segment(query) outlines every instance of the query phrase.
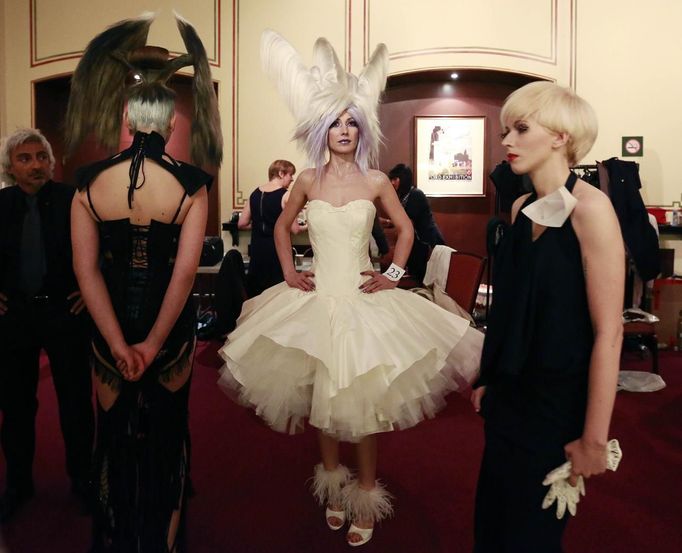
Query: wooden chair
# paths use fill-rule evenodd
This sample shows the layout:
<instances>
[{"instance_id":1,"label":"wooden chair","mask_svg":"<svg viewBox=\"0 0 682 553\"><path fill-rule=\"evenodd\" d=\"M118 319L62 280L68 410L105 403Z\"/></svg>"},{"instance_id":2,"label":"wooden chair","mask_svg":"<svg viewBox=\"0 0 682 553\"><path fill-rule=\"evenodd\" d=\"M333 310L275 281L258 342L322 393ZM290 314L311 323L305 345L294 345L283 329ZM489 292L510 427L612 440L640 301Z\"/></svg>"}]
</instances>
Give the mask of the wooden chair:
<instances>
[{"instance_id":1,"label":"wooden chair","mask_svg":"<svg viewBox=\"0 0 682 553\"><path fill-rule=\"evenodd\" d=\"M216 336L222 336L234 330L244 302L248 299L244 263L241 253L235 249L230 249L225 255L215 281L214 298L214 308L216 316L216 323L215 332Z\"/></svg>"},{"instance_id":2,"label":"wooden chair","mask_svg":"<svg viewBox=\"0 0 682 553\"><path fill-rule=\"evenodd\" d=\"M486 258L477 255L463 252L453 252L451 255L449 268L445 291L460 306L472 315L474 310L479 287L486 264Z\"/></svg>"}]
</instances>

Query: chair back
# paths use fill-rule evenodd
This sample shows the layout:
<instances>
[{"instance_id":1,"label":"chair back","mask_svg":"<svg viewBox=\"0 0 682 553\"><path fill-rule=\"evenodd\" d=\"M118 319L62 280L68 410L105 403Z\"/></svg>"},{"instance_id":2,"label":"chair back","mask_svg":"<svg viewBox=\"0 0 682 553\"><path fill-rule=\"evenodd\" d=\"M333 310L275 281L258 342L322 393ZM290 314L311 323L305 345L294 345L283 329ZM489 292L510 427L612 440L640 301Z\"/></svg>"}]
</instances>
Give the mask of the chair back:
<instances>
[{"instance_id":1,"label":"chair back","mask_svg":"<svg viewBox=\"0 0 682 553\"><path fill-rule=\"evenodd\" d=\"M215 281L214 298L214 306L217 320L216 329L217 335L225 334L234 330L244 302L248 299L245 281L245 267L241 253L235 249L230 249L225 255Z\"/></svg>"},{"instance_id":2,"label":"chair back","mask_svg":"<svg viewBox=\"0 0 682 553\"><path fill-rule=\"evenodd\" d=\"M473 314L479 287L486 263L486 258L474 254L456 251L451 254L445 292L464 309L471 314Z\"/></svg>"}]
</instances>

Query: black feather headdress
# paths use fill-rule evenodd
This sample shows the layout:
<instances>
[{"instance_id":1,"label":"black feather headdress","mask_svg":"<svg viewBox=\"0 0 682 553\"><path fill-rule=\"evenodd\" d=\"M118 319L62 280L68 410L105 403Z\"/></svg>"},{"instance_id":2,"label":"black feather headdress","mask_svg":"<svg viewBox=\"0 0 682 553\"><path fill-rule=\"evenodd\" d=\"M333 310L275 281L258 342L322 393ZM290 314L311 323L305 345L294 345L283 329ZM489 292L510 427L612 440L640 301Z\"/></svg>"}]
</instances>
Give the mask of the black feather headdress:
<instances>
[{"instance_id":1,"label":"black feather headdress","mask_svg":"<svg viewBox=\"0 0 682 553\"><path fill-rule=\"evenodd\" d=\"M115 151L119 143L121 118L123 107L129 93L134 87L165 83L180 68L192 65L194 69L193 85L194 109L191 137L191 157L194 164L219 166L222 160L222 136L217 102L205 49L194 28L187 21L176 14L177 25L188 53L171 59L168 50L154 46L146 46L147 37L154 15L149 13L136 18L116 23L94 38L88 45L72 77L70 94L65 123L65 142L67 155L71 155L88 134L92 131L105 148Z\"/></svg>"}]
</instances>

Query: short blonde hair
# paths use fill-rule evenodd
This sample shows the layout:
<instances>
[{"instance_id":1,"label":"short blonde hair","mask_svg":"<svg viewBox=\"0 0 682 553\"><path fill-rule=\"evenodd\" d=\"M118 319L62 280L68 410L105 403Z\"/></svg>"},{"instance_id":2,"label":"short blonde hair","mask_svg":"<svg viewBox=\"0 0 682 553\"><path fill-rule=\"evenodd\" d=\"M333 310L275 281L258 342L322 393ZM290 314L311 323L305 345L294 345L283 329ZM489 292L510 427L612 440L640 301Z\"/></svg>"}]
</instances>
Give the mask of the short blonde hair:
<instances>
[{"instance_id":1,"label":"short blonde hair","mask_svg":"<svg viewBox=\"0 0 682 553\"><path fill-rule=\"evenodd\" d=\"M503 127L508 127L510 122L532 118L543 127L552 132L559 133L566 133L568 137L566 148L567 156L569 165L574 165L588 153L596 139L598 131L598 123L596 115L591 105L570 89L545 81L541 81L528 84L515 91L507 98L500 114L500 120Z\"/></svg>"}]
</instances>

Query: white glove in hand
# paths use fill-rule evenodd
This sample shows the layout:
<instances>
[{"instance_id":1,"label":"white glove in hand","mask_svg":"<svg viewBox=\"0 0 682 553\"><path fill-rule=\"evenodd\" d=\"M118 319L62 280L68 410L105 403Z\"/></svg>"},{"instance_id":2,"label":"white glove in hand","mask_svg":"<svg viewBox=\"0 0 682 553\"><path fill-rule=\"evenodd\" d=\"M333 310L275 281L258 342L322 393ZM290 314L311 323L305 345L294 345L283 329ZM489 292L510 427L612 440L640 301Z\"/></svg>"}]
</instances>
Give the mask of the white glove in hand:
<instances>
[{"instance_id":1,"label":"white glove in hand","mask_svg":"<svg viewBox=\"0 0 682 553\"><path fill-rule=\"evenodd\" d=\"M569 482L567 478L552 482L549 490L544 498L542 505L543 510L549 508L556 499L557 505L556 515L558 519L562 519L567 508L571 515L575 516L577 509L577 505L580 499L580 495L585 496L585 491L584 480L582 476L578 476L576 486L572 486ZM545 479L542 485L549 485Z\"/></svg>"},{"instance_id":2,"label":"white glove in hand","mask_svg":"<svg viewBox=\"0 0 682 553\"><path fill-rule=\"evenodd\" d=\"M567 508L571 515L575 516L577 509L577 504L580 499L580 495L585 496L585 488L584 481L582 476L578 476L576 486L571 486L568 480L571 474L572 463L568 461L547 474L542 484L551 487L543 500L542 506L543 510L549 508L556 499L557 505L557 510L556 515L558 519L562 519ZM607 468L612 471L616 470L622 457L622 452L616 439L611 439L607 445Z\"/></svg>"}]
</instances>

